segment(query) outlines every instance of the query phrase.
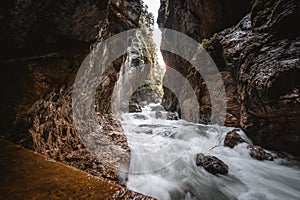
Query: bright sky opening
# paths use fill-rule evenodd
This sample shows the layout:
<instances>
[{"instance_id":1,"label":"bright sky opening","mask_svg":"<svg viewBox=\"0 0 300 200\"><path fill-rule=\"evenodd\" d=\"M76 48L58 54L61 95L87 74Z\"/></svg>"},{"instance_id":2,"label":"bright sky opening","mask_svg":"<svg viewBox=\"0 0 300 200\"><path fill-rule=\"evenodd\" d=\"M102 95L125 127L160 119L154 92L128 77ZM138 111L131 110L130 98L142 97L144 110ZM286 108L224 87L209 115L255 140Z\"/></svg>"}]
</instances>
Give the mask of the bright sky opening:
<instances>
[{"instance_id":1,"label":"bright sky opening","mask_svg":"<svg viewBox=\"0 0 300 200\"><path fill-rule=\"evenodd\" d=\"M146 6L147 4L148 8L148 11L154 15L154 27L153 38L154 42L156 45L156 50L158 61L158 62L162 67L166 65L165 64L160 50L160 46L162 37L161 36L161 31L159 30L157 22L158 12L160 5L160 0L143 0Z\"/></svg>"}]
</instances>

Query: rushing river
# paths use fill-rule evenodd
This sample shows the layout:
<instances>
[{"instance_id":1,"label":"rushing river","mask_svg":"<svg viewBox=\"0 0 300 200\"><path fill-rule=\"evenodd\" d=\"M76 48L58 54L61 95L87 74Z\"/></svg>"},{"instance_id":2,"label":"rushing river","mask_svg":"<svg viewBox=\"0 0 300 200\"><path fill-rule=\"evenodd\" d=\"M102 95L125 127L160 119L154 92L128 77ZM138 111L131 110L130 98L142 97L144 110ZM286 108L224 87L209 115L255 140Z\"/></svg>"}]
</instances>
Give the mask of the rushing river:
<instances>
[{"instance_id":1,"label":"rushing river","mask_svg":"<svg viewBox=\"0 0 300 200\"><path fill-rule=\"evenodd\" d=\"M230 199L264 200L268 199L275 200L285 200L300 199L300 168L294 163L278 157L271 152L275 159L274 161L259 161L251 158L246 143L242 143L232 149L222 146L226 133L233 128L214 126L207 126L199 124L190 123L183 120L166 120L166 112L157 113L150 110L153 105L143 108L143 113L131 113L123 114L122 125L127 136L131 152L131 158L129 178L127 185L129 189L163 200L172 199L211 199L215 200ZM215 156L227 164L230 172L226 175L213 175L204 170L202 167L196 166L195 158L197 153L202 153ZM250 143L252 142L240 130L239 134Z\"/></svg>"}]
</instances>

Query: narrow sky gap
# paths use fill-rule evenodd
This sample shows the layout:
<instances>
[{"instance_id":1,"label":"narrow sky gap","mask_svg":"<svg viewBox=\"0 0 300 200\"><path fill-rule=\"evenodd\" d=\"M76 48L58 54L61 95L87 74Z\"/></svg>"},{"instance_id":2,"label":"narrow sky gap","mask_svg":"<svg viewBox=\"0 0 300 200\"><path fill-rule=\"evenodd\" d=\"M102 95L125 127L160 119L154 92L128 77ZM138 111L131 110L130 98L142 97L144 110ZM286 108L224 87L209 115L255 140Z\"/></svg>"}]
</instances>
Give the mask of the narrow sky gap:
<instances>
[{"instance_id":1,"label":"narrow sky gap","mask_svg":"<svg viewBox=\"0 0 300 200\"><path fill-rule=\"evenodd\" d=\"M147 4L148 8L148 12L152 13L154 17L154 27L153 38L154 42L156 45L156 50L158 62L161 67L164 67L165 65L160 49L161 39L162 39L161 35L161 31L159 30L157 22L158 12L160 5L160 0L143 0L146 6Z\"/></svg>"}]
</instances>

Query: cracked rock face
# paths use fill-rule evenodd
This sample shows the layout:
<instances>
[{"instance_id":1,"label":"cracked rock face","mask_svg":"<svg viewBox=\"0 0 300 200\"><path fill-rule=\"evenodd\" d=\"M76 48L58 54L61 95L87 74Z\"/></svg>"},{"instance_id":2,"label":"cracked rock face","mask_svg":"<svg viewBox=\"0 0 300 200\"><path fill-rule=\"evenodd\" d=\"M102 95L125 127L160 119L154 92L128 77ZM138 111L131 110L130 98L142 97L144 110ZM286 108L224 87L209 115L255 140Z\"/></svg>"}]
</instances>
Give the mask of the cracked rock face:
<instances>
[{"instance_id":1,"label":"cracked rock face","mask_svg":"<svg viewBox=\"0 0 300 200\"><path fill-rule=\"evenodd\" d=\"M227 98L227 109L225 125L240 127L253 139L255 143L270 149L285 151L299 155L300 133L300 95L299 91L300 85L300 63L299 59L300 45L300 34L299 27L295 26L299 17L299 2L294 0L274 0L270 1L256 0L252 6L252 12L246 16L238 23L232 22L233 27L224 30L211 37L217 30L208 25L199 25L199 21L207 20L212 12L208 11L195 19L188 17L179 11L184 8L188 8L189 3L169 0L169 12L161 7L160 19L161 27L172 28L185 33L200 42L204 37L209 39L202 43L204 47L216 63L224 81ZM167 52L163 52L164 59L169 66L176 69L188 79L198 97L201 118L199 122L210 123L210 98L203 79L187 62ZM181 112L177 100L172 92L166 89L163 104L166 109ZM196 24L196 28L202 27L202 32L212 32L207 35L197 32L192 32L183 24ZM233 16L238 20L241 15L232 8ZM180 22L175 24L165 23L174 19ZM221 1L229 6L231 1ZM219 89L217 83L214 89ZM219 30L226 27L219 26ZM202 1L197 1L200 6ZM188 14L192 9L187 9ZM219 17L214 15L214 19Z\"/></svg>"},{"instance_id":2,"label":"cracked rock face","mask_svg":"<svg viewBox=\"0 0 300 200\"><path fill-rule=\"evenodd\" d=\"M221 33L220 40L223 46L227 65L237 81L237 88L239 96L241 108L240 117L240 125L257 144L273 149L287 151L298 154L299 134L300 107L299 84L300 66L299 56L300 48L299 43L300 39L299 30L289 22L290 27L286 27L286 22L283 26L283 21L295 21L294 17L299 16L299 6L293 1L275 1L262 11L258 9L262 7L262 1L257 1L254 5L252 14L247 16L236 26ZM271 17L264 16L271 11L272 19L270 22ZM260 26L256 22L260 17ZM291 35L289 31L295 27Z\"/></svg>"},{"instance_id":3,"label":"cracked rock face","mask_svg":"<svg viewBox=\"0 0 300 200\"><path fill-rule=\"evenodd\" d=\"M1 90L6 98L1 98L1 135L12 141L46 155L51 158L65 163L95 175L104 177L125 185L126 177L119 178L117 170L119 164L115 163L111 165L105 163L94 154L87 150L75 128L73 120L71 105L72 86L79 68L84 59L90 52L91 46L98 40L104 40L110 36L129 29L137 28L141 11L141 3L137 0L117 0L109 1L95 0L81 1L69 0L59 1L47 0L37 1L33 0L15 1L5 1L0 2L0 38L1 46L4 50L0 57ZM97 111L99 124L104 127L101 134L105 134L110 142L119 146L126 155L124 162L128 164L130 151L128 146L126 137L118 121L109 114L111 97L114 85L118 78L118 72L126 57L121 57L108 67L104 74L105 83L99 87L102 97L98 103Z\"/></svg>"},{"instance_id":4,"label":"cracked rock face","mask_svg":"<svg viewBox=\"0 0 300 200\"><path fill-rule=\"evenodd\" d=\"M160 27L176 30L186 34L200 43L203 39L212 37L215 33L231 26L238 22L248 11L249 7L249 2L245 1L241 2L241 1L230 0L222 1L217 0L211 1L205 1L201 0L197 1L191 0L186 1L180 0L169 0L163 2L160 9L158 21ZM190 64L179 56L163 51L162 52L163 57L168 66L172 67L184 76L189 82L194 90L199 102L200 110L199 109L201 123L209 123L210 119L211 111L210 96L203 78L201 76ZM232 96L227 101L229 111L227 115L226 121L226 125L237 126L238 124L239 105L237 103L238 100L236 87L234 87L235 81L231 74L224 70L222 70L221 75L224 78L227 96ZM178 112L181 117L181 110L178 104L177 99L173 93L168 88L164 88L164 97L161 104L168 110ZM211 54L219 68L224 69L225 63L222 54L222 45L218 42L214 42L214 47L207 51ZM195 106L191 104L187 97L187 101L183 102L185 106L186 110L191 110L191 112L187 111L184 113L192 113ZM168 68L164 80L172 84L176 85L177 81L176 79L168 75ZM213 90L219 91L222 84L221 82L216 82ZM163 39L162 42L162 46L169 44ZM184 88L180 92L185 99ZM192 118L193 114L187 117Z\"/></svg>"},{"instance_id":5,"label":"cracked rock face","mask_svg":"<svg viewBox=\"0 0 300 200\"><path fill-rule=\"evenodd\" d=\"M249 7L249 2L245 1L242 2L237 0L213 0L209 1L203 0L162 0L161 6L159 12L158 22L160 27L171 28L171 29L183 32L190 36L199 42L203 39L211 37L214 33L231 26L238 22L243 16L247 11Z\"/></svg>"}]
</instances>

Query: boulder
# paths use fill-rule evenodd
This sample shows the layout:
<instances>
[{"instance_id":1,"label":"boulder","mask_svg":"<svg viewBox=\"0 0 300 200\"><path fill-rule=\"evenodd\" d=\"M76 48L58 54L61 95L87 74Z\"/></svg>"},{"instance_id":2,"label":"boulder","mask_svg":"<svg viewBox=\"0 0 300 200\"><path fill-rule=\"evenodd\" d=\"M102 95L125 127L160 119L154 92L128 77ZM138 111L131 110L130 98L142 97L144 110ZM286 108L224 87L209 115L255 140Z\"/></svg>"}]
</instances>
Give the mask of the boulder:
<instances>
[{"instance_id":1,"label":"boulder","mask_svg":"<svg viewBox=\"0 0 300 200\"><path fill-rule=\"evenodd\" d=\"M167 115L167 120L178 120L179 118L178 119L178 114L175 112L168 112Z\"/></svg>"},{"instance_id":2,"label":"boulder","mask_svg":"<svg viewBox=\"0 0 300 200\"><path fill-rule=\"evenodd\" d=\"M254 145L250 145L248 148L250 149L250 152L249 153L252 158L259 160L266 160L273 161L273 156L269 153L266 152L262 147Z\"/></svg>"},{"instance_id":3,"label":"boulder","mask_svg":"<svg viewBox=\"0 0 300 200\"><path fill-rule=\"evenodd\" d=\"M240 143L245 142L238 133L237 134L238 129L235 129L231 131L227 133L227 134L224 141L224 146L226 146L232 148L239 144Z\"/></svg>"},{"instance_id":4,"label":"boulder","mask_svg":"<svg viewBox=\"0 0 300 200\"><path fill-rule=\"evenodd\" d=\"M217 174L227 174L228 172L228 166L222 161L216 157L214 156L205 156L204 154L200 153L196 155L196 164L197 166L201 166L207 171L212 174L216 175Z\"/></svg>"},{"instance_id":5,"label":"boulder","mask_svg":"<svg viewBox=\"0 0 300 200\"><path fill-rule=\"evenodd\" d=\"M155 114L155 118L158 119L163 118L163 115L161 111L156 111Z\"/></svg>"},{"instance_id":6,"label":"boulder","mask_svg":"<svg viewBox=\"0 0 300 200\"><path fill-rule=\"evenodd\" d=\"M131 103L129 106L129 112L131 113L138 112L142 112L141 106L139 104L135 103Z\"/></svg>"},{"instance_id":7,"label":"boulder","mask_svg":"<svg viewBox=\"0 0 300 200\"><path fill-rule=\"evenodd\" d=\"M134 114L133 117L134 119L143 120L147 120L148 118L148 117L142 114Z\"/></svg>"},{"instance_id":8,"label":"boulder","mask_svg":"<svg viewBox=\"0 0 300 200\"><path fill-rule=\"evenodd\" d=\"M159 106L155 106L151 107L151 111L165 111L164 107L161 105L157 105Z\"/></svg>"},{"instance_id":9,"label":"boulder","mask_svg":"<svg viewBox=\"0 0 300 200\"><path fill-rule=\"evenodd\" d=\"M169 137L173 139L174 137L175 139L175 137L177 133L178 132L166 131L165 130L164 135L165 137Z\"/></svg>"},{"instance_id":10,"label":"boulder","mask_svg":"<svg viewBox=\"0 0 300 200\"><path fill-rule=\"evenodd\" d=\"M151 129L147 129L143 132L146 134L153 134L153 130Z\"/></svg>"},{"instance_id":11,"label":"boulder","mask_svg":"<svg viewBox=\"0 0 300 200\"><path fill-rule=\"evenodd\" d=\"M139 104L142 105L142 104L147 105L151 103L159 103L159 101L160 97L157 92L149 87L145 86L136 90L131 97L131 102L134 102Z\"/></svg>"}]
</instances>

